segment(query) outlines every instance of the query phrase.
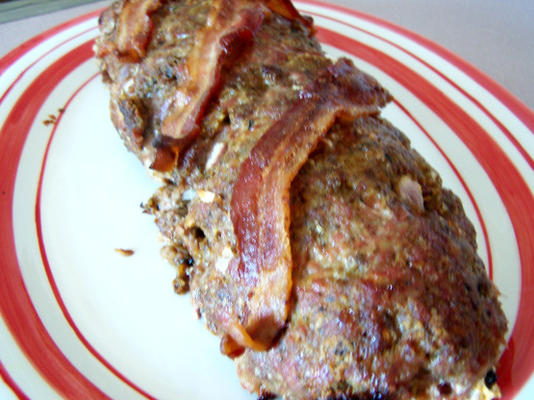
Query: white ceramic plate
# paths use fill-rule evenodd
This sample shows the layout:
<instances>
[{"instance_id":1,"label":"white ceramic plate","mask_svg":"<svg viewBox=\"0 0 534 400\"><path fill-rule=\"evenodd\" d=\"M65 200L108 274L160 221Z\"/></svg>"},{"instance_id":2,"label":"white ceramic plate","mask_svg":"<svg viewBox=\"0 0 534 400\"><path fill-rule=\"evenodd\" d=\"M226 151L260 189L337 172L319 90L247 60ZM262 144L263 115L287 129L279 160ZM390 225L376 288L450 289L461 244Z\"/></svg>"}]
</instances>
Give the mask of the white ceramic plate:
<instances>
[{"instance_id":1,"label":"white ceramic plate","mask_svg":"<svg viewBox=\"0 0 534 400\"><path fill-rule=\"evenodd\" d=\"M97 34L97 12L76 19L36 37L0 60L0 247L0 377L0 398L66 398L254 399L240 387L231 361L218 353L218 341L192 315L189 297L175 295L172 288L173 270L159 256L158 232L150 217L141 213L139 206L157 187L134 157L125 150L109 120L107 94L92 56L92 41ZM478 232L479 251L502 295L503 306L510 322L509 344L499 364L499 382L506 398L533 398L534 332L531 328L534 314L534 114L495 83L459 58L425 39L373 17L309 0L296 5L316 20L318 36L329 54L351 56L360 68L373 74L397 99L383 113L410 137L414 145L440 173L445 184L459 195ZM115 248L133 249L135 255L124 257Z\"/></svg>"}]
</instances>

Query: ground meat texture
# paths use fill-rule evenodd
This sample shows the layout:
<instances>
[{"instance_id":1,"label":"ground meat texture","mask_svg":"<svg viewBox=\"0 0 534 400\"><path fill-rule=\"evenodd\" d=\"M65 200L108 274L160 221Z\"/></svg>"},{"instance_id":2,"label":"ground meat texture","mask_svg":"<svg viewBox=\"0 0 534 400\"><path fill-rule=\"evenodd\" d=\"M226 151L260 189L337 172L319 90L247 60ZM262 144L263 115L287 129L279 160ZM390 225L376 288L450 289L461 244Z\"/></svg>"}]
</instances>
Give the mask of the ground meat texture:
<instances>
[{"instance_id":1,"label":"ground meat texture","mask_svg":"<svg viewBox=\"0 0 534 400\"><path fill-rule=\"evenodd\" d=\"M230 217L230 202L233 188L240 166L263 133L282 115L299 96L303 88L311 84L319 71L332 64L325 56L307 28L298 21L290 21L276 14L267 13L264 21L249 48L232 65L225 67L222 87L205 112L199 136L183 153L177 168L163 177L174 183L173 187L163 188L147 203L164 235L171 241L170 246L186 248L195 260L195 267L189 275L189 285L195 305L201 312L211 330L220 335L221 327L217 325L218 312L239 301L240 295L225 273L230 258L237 254L236 241ZM102 57L102 69L110 79L111 105L112 120L128 147L148 167L154 154L154 139L157 135L164 112L180 79L172 82L156 67L177 59L182 66L192 45L192 39L181 41L182 37L190 38L205 23L210 1L192 1L166 2L152 17L155 28L146 56L138 63L126 63L114 53ZM122 112L114 104L121 104L123 96L131 99L124 105L141 104L146 119L142 145L138 146L132 138L138 137L122 120L133 112ZM116 40L116 32L107 30L97 43L97 47L105 47L107 43ZM119 4L104 13L102 20L118 19ZM154 44L160 36L168 39L162 45ZM239 306L243 315L246 311L244 303ZM102 22L103 27L116 23ZM194 7L190 10L187 5L193 3Z\"/></svg>"},{"instance_id":2,"label":"ground meat texture","mask_svg":"<svg viewBox=\"0 0 534 400\"><path fill-rule=\"evenodd\" d=\"M456 196L442 187L439 176L410 146L406 136L375 115L347 123L335 123L291 184L291 247L293 263L293 288L289 320L276 345L266 352L247 350L235 358L241 383L246 389L265 397L275 394L289 399L382 398L398 399L467 396L470 388L493 368L503 344L506 322L493 287L476 252L475 232ZM214 334L223 335L219 313L235 304L246 315L246 303L226 273L229 263L238 253L231 217L231 194L240 166L261 137L296 100L304 87L314 81L319 71L332 64L323 54L306 25L268 12L250 47L222 70L221 86L208 105L200 122L200 133L183 153L172 171L162 175L166 182L143 207L154 217L167 243L162 255L177 267L176 291L190 290L194 307ZM117 39L117 19L125 1L114 3L100 18L101 35L96 45L105 82L110 86L112 120L128 148L148 167L154 158L160 127L176 91L183 81L185 60L194 43L195 34L204 26L211 4L209 0L165 1L150 17L154 27L143 58L133 63L114 52L105 53Z\"/></svg>"},{"instance_id":3,"label":"ground meat texture","mask_svg":"<svg viewBox=\"0 0 534 400\"><path fill-rule=\"evenodd\" d=\"M235 360L243 387L255 393L276 393L288 399L325 398L372 398L379 395L389 399L438 398L446 391L451 396L468 396L469 389L491 369L502 348L506 322L493 287L476 252L475 232L456 196L442 187L438 174L410 147L407 138L388 123L375 117L356 121L352 126L336 124L293 181L291 192L291 239L293 262L293 293L290 320L277 345L267 352L247 351ZM194 303L213 332L218 332L211 315L228 300L230 291L220 264L223 252L216 245L226 237L219 232L231 232L230 220L222 211L217 220L207 212L199 214L200 200L183 201L183 187L168 184L152 198L160 206L153 211L163 232L174 241L187 243L193 257L202 261L194 270L191 287ZM399 181L408 178L420 186L425 205L422 211L399 193ZM176 222L183 213L183 203L193 207L188 216L202 222L203 235Z\"/></svg>"},{"instance_id":4,"label":"ground meat texture","mask_svg":"<svg viewBox=\"0 0 534 400\"><path fill-rule=\"evenodd\" d=\"M266 352L247 351L236 362L241 381L250 391L278 393L290 399L321 398L372 398L379 395L388 399L439 398L446 386L452 396L467 396L472 384L483 378L502 348L506 322L493 287L476 252L475 233L456 196L442 187L438 174L410 147L407 138L388 123L376 118L366 118L348 126L336 125L293 182L291 190L291 241L294 263L293 276L294 294L290 321L277 346ZM406 176L421 185L425 208L421 211L398 193L397 183Z\"/></svg>"},{"instance_id":5,"label":"ground meat texture","mask_svg":"<svg viewBox=\"0 0 534 400\"><path fill-rule=\"evenodd\" d=\"M331 63L323 54L317 41L310 37L309 29L298 21L290 21L276 14L267 12L264 22L255 36L252 45L224 69L220 93L214 99L201 124L200 143L205 147L194 149L182 158L182 169L204 168L213 142L208 140L218 135L224 140L229 127L234 129L247 128L249 135L234 146L243 158L261 135L298 95L300 90L312 81L318 71ZM138 62L129 62L115 52L102 52L107 48L113 47L117 40L117 27L119 15L125 1L116 2L102 14L99 20L101 35L96 42L96 52L105 54L100 57L101 71L109 85L111 97L111 119L127 146L148 167L154 159L162 122L170 108L174 94L186 77L186 59L195 42L195 35L205 24L211 4L209 0L165 1L151 17L154 28L145 57Z\"/></svg>"}]
</instances>

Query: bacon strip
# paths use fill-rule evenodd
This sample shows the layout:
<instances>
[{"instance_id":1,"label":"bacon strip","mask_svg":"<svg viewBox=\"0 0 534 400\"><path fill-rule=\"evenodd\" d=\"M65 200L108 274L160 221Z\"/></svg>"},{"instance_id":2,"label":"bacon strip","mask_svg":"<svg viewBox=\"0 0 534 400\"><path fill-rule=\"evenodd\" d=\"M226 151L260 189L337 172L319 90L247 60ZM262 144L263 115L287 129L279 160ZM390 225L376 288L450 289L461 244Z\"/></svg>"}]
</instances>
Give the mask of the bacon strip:
<instances>
[{"instance_id":1,"label":"bacon strip","mask_svg":"<svg viewBox=\"0 0 534 400\"><path fill-rule=\"evenodd\" d=\"M262 2L256 2L244 0L215 0L212 5L206 25L198 36L196 44L189 55L186 64L189 76L186 84L176 91L173 103L162 123L161 130L163 136L174 141L172 153L178 156L182 148L186 147L199 132L199 123L210 100L220 87L221 81L221 71L225 63L229 61L253 40L255 34L260 27L265 17L265 8L260 4L264 3L267 8L291 20L299 20L312 31L312 19L302 17L289 0L266 0ZM174 164L153 163L152 168L166 171L171 170ZM160 153L169 154L169 150L158 150L158 159Z\"/></svg>"},{"instance_id":2,"label":"bacon strip","mask_svg":"<svg viewBox=\"0 0 534 400\"><path fill-rule=\"evenodd\" d=\"M161 172L169 172L173 169L176 164L178 157L178 153L177 146L167 145L163 145L159 146L156 146L156 153L154 158L150 166L151 169Z\"/></svg>"},{"instance_id":3,"label":"bacon strip","mask_svg":"<svg viewBox=\"0 0 534 400\"><path fill-rule=\"evenodd\" d=\"M289 191L291 182L316 146L319 140L338 118L353 120L355 118L379 112L379 108L389 100L389 96L375 80L355 68L349 60L343 59L332 66L307 90L302 94L301 99L266 132L254 147L246 161L242 164L238 178L233 190L231 204L231 216L238 243L240 262L231 264L230 273L236 285L241 285L247 295L248 317L244 324L235 321L227 333L240 345L258 350L268 349L286 323L292 284L292 262L289 235ZM243 330L235 326L242 325Z\"/></svg>"},{"instance_id":4,"label":"bacon strip","mask_svg":"<svg viewBox=\"0 0 534 400\"><path fill-rule=\"evenodd\" d=\"M119 55L132 61L139 61L146 53L146 48L151 36L153 28L153 24L151 20L151 15L158 10L161 5L161 0L127 0L124 4L119 17L117 37L117 48Z\"/></svg>"},{"instance_id":5,"label":"bacon strip","mask_svg":"<svg viewBox=\"0 0 534 400\"><path fill-rule=\"evenodd\" d=\"M288 19L293 20L298 20L310 29L310 37L315 32L313 28L313 20L309 17L303 17L296 9L290 0L265 0L266 6L272 11L283 16Z\"/></svg>"},{"instance_id":6,"label":"bacon strip","mask_svg":"<svg viewBox=\"0 0 534 400\"><path fill-rule=\"evenodd\" d=\"M164 136L177 140L196 136L199 130L198 124L204 110L212 96L219 88L222 68L225 62L251 42L264 19L264 8L259 4L255 4L243 1L227 0L214 0L206 25L198 35L196 45L188 56L186 64L189 75L188 82L181 88L177 90L173 104L162 123L161 131Z\"/></svg>"}]
</instances>

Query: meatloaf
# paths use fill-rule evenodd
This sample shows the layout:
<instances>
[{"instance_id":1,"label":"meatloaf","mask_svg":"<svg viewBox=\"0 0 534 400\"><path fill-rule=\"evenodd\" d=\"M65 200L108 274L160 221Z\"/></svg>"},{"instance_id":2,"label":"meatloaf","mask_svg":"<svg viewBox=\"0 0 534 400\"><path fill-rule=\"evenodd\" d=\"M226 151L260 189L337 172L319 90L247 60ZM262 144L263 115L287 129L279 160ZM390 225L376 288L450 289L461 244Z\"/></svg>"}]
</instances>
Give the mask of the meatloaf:
<instances>
[{"instance_id":1,"label":"meatloaf","mask_svg":"<svg viewBox=\"0 0 534 400\"><path fill-rule=\"evenodd\" d=\"M261 397L280 396L289 399L378 399L491 398L497 396L494 367L505 343L506 321L495 290L477 253L475 234L458 198L442 186L440 177L413 148L405 135L379 116L380 110L391 98L389 93L345 58L334 62L322 53L310 19L299 14L289 2L281 0L180 0L163 2L152 0L121 0L105 11L99 19L101 34L94 47L111 94L111 119L127 146L164 184L143 206L153 216L167 243L161 253L178 269L174 287L179 294L190 291L194 308L212 332L221 337L221 352L233 358L243 387Z\"/></svg>"}]
</instances>

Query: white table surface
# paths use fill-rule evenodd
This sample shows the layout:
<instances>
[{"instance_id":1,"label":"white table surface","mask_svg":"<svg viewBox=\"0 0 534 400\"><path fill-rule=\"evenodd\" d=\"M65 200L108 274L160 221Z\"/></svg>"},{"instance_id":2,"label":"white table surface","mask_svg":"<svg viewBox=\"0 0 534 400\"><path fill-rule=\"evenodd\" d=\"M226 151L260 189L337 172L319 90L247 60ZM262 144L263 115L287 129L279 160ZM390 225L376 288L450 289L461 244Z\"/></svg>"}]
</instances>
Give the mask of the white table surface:
<instances>
[{"instance_id":1,"label":"white table surface","mask_svg":"<svg viewBox=\"0 0 534 400\"><path fill-rule=\"evenodd\" d=\"M518 98L531 109L534 109L534 1L530 0L359 0L322 0L331 3L353 8L396 24L421 35L443 46L472 64L501 85ZM102 1L8 23L0 24L0 57L28 39L45 30L74 17L108 5L110 1Z\"/></svg>"}]
</instances>

